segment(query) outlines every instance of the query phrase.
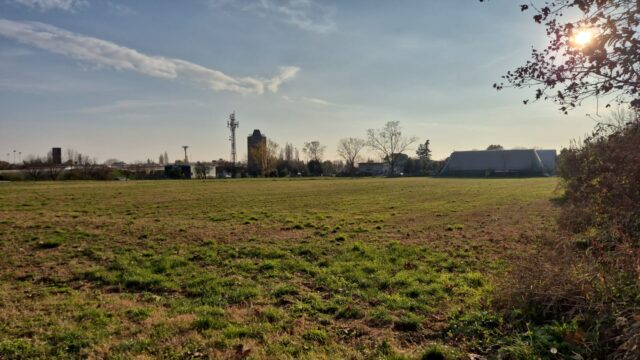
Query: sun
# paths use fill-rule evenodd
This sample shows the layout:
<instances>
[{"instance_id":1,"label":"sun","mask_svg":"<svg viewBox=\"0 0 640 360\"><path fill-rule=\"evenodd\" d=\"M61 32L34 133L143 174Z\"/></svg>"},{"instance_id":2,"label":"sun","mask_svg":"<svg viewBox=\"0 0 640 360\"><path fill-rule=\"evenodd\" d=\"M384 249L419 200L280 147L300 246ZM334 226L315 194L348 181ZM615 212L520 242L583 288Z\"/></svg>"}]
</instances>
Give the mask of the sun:
<instances>
[{"instance_id":1,"label":"sun","mask_svg":"<svg viewBox=\"0 0 640 360\"><path fill-rule=\"evenodd\" d=\"M576 34L573 39L574 44L578 46L579 47L584 47L590 44L594 37L593 31L589 29L583 29L579 31Z\"/></svg>"}]
</instances>

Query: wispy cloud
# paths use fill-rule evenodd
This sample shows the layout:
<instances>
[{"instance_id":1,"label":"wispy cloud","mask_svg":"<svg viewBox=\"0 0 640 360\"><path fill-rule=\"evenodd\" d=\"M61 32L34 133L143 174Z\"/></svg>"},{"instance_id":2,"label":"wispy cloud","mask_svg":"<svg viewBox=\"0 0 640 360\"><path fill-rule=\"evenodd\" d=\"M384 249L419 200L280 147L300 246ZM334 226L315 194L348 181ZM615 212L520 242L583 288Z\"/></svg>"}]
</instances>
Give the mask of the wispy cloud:
<instances>
[{"instance_id":1,"label":"wispy cloud","mask_svg":"<svg viewBox=\"0 0 640 360\"><path fill-rule=\"evenodd\" d=\"M335 104L326 100L314 97L302 97L301 99L307 102L309 102L317 105L328 106L337 106L337 104Z\"/></svg>"},{"instance_id":2,"label":"wispy cloud","mask_svg":"<svg viewBox=\"0 0 640 360\"><path fill-rule=\"evenodd\" d=\"M37 9L42 11L57 10L70 11L72 12L82 7L88 6L88 1L84 0L9 0L10 2L28 7L32 9Z\"/></svg>"},{"instance_id":3,"label":"wispy cloud","mask_svg":"<svg viewBox=\"0 0 640 360\"><path fill-rule=\"evenodd\" d=\"M85 114L99 114L123 112L124 111L140 110L152 108L167 108L190 107L205 107L207 104L193 100L186 99L184 100L158 101L156 100L120 100L108 104L82 108L77 110L78 113Z\"/></svg>"},{"instance_id":4,"label":"wispy cloud","mask_svg":"<svg viewBox=\"0 0 640 360\"><path fill-rule=\"evenodd\" d=\"M109 11L113 14L121 16L126 16L135 15L136 13L137 12L130 7L126 5L109 1L108 0L107 4Z\"/></svg>"},{"instance_id":5,"label":"wispy cloud","mask_svg":"<svg viewBox=\"0 0 640 360\"><path fill-rule=\"evenodd\" d=\"M96 38L74 33L46 24L38 22L22 22L0 19L0 35L45 50L98 66L107 67L123 71L131 71L158 78L169 79L184 79L204 86L212 91L228 91L243 94L262 94L267 90L276 93L282 83L295 77L300 68L292 66L285 66L280 68L280 72L272 78L232 77L222 72L183 60L143 54L133 49L118 45L114 43Z\"/></svg>"},{"instance_id":6,"label":"wispy cloud","mask_svg":"<svg viewBox=\"0 0 640 360\"><path fill-rule=\"evenodd\" d=\"M209 0L210 4L215 8L233 7L240 10L253 12L261 16L271 16L283 22L307 31L319 33L327 33L336 30L336 25L333 19L335 11L332 7L322 5L313 0L240 0L236 1L230 0Z\"/></svg>"}]
</instances>

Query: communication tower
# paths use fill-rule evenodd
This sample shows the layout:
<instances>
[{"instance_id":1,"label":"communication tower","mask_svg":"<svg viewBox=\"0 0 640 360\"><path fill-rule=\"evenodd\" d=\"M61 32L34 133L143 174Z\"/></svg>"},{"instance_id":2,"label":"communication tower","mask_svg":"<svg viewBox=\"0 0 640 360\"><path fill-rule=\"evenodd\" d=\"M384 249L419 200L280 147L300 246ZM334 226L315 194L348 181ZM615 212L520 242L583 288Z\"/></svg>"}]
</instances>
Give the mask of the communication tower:
<instances>
[{"instance_id":1,"label":"communication tower","mask_svg":"<svg viewBox=\"0 0 640 360\"><path fill-rule=\"evenodd\" d=\"M239 126L239 121L237 121L235 116L235 112L234 112L229 115L229 119L227 125L230 130L231 134L229 138L229 139L231 143L231 161L234 166L236 162L236 130Z\"/></svg>"}]
</instances>

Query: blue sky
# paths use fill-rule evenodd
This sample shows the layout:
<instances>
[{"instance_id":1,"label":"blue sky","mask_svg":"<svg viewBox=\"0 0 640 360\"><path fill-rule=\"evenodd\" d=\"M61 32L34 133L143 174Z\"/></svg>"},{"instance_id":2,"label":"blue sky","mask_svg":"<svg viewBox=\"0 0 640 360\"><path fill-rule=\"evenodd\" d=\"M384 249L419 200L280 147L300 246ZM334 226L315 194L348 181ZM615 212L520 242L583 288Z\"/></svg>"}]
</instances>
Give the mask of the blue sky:
<instances>
[{"instance_id":1,"label":"blue sky","mask_svg":"<svg viewBox=\"0 0 640 360\"><path fill-rule=\"evenodd\" d=\"M584 114L597 112L595 102L588 102L568 115L562 115L554 104L541 102L523 106L521 101L533 91L510 89L497 92L490 87L504 73L527 60L532 45L544 45L544 31L512 0L494 0L483 4L476 0L332 1L308 0L111 0L0 0L0 156L16 149L26 154L45 154L53 146L72 148L103 161L111 157L127 161L155 159L166 150L171 160L182 157L181 145L189 145L191 160L209 160L229 157L227 114L237 111L240 158L246 157L246 137L255 127L282 145L288 141L301 148L305 141L318 140L327 146L325 158L334 159L337 141L344 137L364 137L366 129L382 127L386 121L400 120L406 134L431 141L434 158L444 158L453 150L481 149L496 142L508 148L517 146L559 148L589 131L594 123Z\"/></svg>"}]
</instances>

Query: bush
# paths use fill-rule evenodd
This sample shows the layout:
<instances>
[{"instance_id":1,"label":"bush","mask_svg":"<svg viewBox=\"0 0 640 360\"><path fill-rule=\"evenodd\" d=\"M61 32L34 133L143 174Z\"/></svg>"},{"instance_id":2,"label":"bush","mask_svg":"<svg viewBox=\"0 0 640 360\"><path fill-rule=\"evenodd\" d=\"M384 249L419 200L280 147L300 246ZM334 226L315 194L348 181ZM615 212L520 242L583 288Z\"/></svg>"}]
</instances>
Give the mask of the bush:
<instances>
[{"instance_id":1,"label":"bush","mask_svg":"<svg viewBox=\"0 0 640 360\"><path fill-rule=\"evenodd\" d=\"M496 303L507 315L513 328L528 334L528 346L536 352L554 342L554 351L569 356L573 353L581 353L586 358L609 358L632 359L640 358L640 318L637 314L640 306L640 119L636 113L625 123L599 125L583 143L562 151L558 159L558 172L563 180L564 194L559 222L560 228L570 230L571 234L561 235L553 239L556 245L542 244L545 249L534 256L529 255L517 261L511 275L501 287L502 295ZM561 347L558 339L567 342L572 347Z\"/></svg>"},{"instance_id":2,"label":"bush","mask_svg":"<svg viewBox=\"0 0 640 360\"><path fill-rule=\"evenodd\" d=\"M591 228L597 228L601 233L597 245L608 246L615 245L605 243L611 240L617 244L624 243L637 246L640 239L640 180L640 117L623 126L599 125L590 137L586 139L582 145L562 150L558 160L558 170L565 183L565 206L560 222L575 232L583 232Z\"/></svg>"}]
</instances>

